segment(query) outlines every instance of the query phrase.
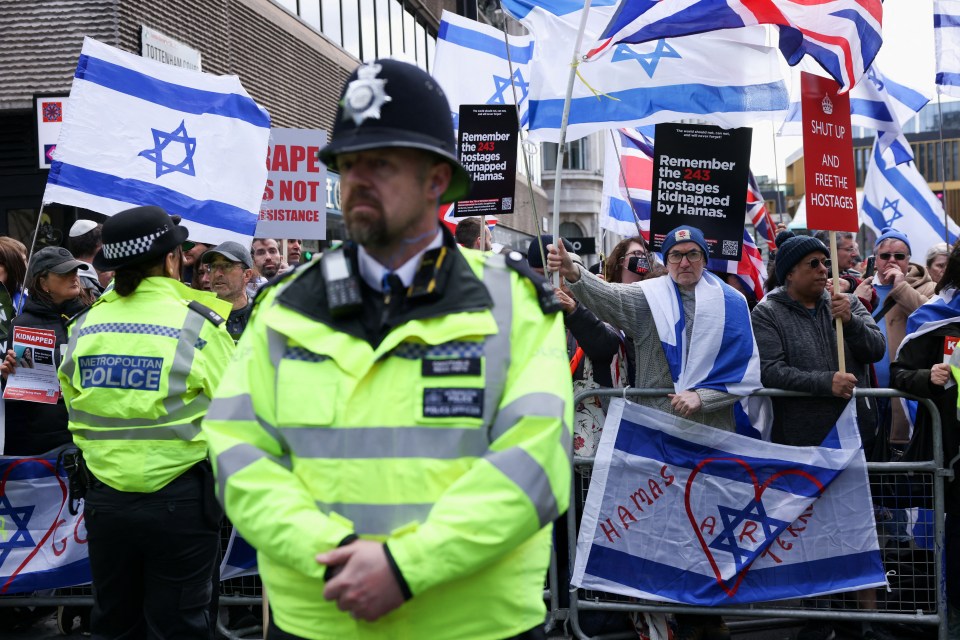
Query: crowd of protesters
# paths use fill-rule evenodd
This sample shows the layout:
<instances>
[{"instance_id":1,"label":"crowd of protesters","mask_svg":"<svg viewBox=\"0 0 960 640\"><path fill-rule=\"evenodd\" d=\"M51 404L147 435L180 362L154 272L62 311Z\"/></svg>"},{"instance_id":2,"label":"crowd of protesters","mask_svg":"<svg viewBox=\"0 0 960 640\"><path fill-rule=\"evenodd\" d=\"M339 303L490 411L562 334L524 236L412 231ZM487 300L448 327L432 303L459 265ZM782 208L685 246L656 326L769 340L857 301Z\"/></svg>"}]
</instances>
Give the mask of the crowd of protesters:
<instances>
[{"instance_id":1,"label":"crowd of protesters","mask_svg":"<svg viewBox=\"0 0 960 640\"><path fill-rule=\"evenodd\" d=\"M943 359L943 337L960 335L960 315L900 348L907 333L908 317L937 294L951 296L960 284L960 248L937 244L928 251L923 265L913 261L909 237L889 228L876 239L870 260L861 258L854 234L838 233L837 256L830 256L827 234L799 235L782 231L770 256L771 274L762 300L748 299L742 311L749 313L760 360L762 386L817 394L819 398L774 398L772 441L797 446L819 445L857 388L890 387L935 400L941 414L945 460L957 454L957 388ZM530 268L549 278L555 270L563 276L555 295L564 315L568 355L575 391L605 387L668 388L677 381L655 326L657 293L651 281L677 284L688 342L693 333L709 251L700 230L686 226L667 238L657 255L640 235L620 241L603 262L587 267L564 238L558 243L549 234L532 240L524 253ZM100 248L102 224L80 219L69 231L68 247L41 247L27 262L26 247L12 238L0 238L0 305L8 321L1 328L7 338L17 326L50 329L56 334L55 365L60 366L69 321L112 287L113 272L95 269L92 262ZM214 245L184 241L179 278L194 288L213 292L231 307L225 326L235 341L245 329L259 288L301 261L301 242L258 238L248 247L232 241ZM930 417L921 405L911 426L899 402L858 396L857 412L862 442L869 461L900 460L907 451L915 460L930 456ZM63 448L72 443L63 399L54 404L7 400L5 455L37 455ZM662 398L643 398L641 402L712 428L734 430L734 394L693 387ZM574 449L578 455L594 455L602 431L606 402L595 398L579 402L575 408ZM947 491L947 576L951 613L960 604L958 527L949 514L960 512L960 492ZM678 616L677 638L727 638L730 633L720 616ZM491 251L490 233L477 218L465 218L455 235L462 247ZM835 637L831 625L811 621L796 637L801 640ZM0 367L4 380L20 366L30 366L10 348ZM87 611L67 609L60 622L65 634L75 626L74 614L85 629ZM844 327L845 371L839 369L835 324L838 318ZM892 638L881 625L864 625L863 638ZM830 259L838 261L841 294L833 293ZM862 607L876 607L873 589L857 595ZM735 276L718 272L715 286L725 287Z\"/></svg>"}]
</instances>

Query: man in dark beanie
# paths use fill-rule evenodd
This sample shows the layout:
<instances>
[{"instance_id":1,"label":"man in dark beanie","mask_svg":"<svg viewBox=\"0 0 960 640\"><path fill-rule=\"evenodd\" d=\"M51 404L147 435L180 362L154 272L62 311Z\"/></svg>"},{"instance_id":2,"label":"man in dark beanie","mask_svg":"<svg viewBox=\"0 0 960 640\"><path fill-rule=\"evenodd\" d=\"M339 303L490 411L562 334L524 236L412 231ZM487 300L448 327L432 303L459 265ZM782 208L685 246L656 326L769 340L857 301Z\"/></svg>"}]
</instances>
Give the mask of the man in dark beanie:
<instances>
[{"instance_id":1,"label":"man in dark beanie","mask_svg":"<svg viewBox=\"0 0 960 640\"><path fill-rule=\"evenodd\" d=\"M833 427L852 396L854 387L869 387L869 365L881 358L885 348L884 338L869 313L854 294L834 294L826 290L830 264L828 248L818 239L808 236L793 236L778 246L775 269L780 286L767 294L752 311L751 318L760 355L763 386L818 394L822 397L791 398L773 397L772 441L797 446L819 446ZM867 398L857 398L857 414L861 437L867 452L872 448L876 423L876 405ZM828 624L815 621L807 624L797 637L801 639L832 638L834 633ZM847 372L839 372L835 318L842 319Z\"/></svg>"}]
</instances>

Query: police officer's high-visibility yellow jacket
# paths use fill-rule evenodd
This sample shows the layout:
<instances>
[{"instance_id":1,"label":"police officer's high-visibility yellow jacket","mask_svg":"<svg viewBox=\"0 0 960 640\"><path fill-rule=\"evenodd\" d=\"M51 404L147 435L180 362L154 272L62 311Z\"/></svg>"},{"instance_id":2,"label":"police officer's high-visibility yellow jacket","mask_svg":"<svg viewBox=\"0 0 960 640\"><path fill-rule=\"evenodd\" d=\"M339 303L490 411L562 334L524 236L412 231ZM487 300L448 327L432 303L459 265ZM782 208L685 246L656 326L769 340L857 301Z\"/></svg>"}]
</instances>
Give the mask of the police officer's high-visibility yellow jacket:
<instances>
[{"instance_id":1,"label":"police officer's high-visibility yellow jacket","mask_svg":"<svg viewBox=\"0 0 960 640\"><path fill-rule=\"evenodd\" d=\"M503 257L457 250L448 234L443 248L425 257L439 265L434 289L427 285L399 313L383 312L384 326L368 306L359 316L333 318L328 310L326 289L318 262L303 267L262 295L204 423L218 479L218 493L238 531L258 549L259 568L279 628L310 639L383 638L421 640L507 638L544 623L543 587L551 542L551 522L568 507L571 477L572 391L561 314L542 312L534 283L506 265ZM338 546L352 535L385 541L410 600L374 623L355 620L322 597L324 569L314 556ZM387 327L371 341L371 326ZM366 301L379 294L366 289Z\"/></svg>"},{"instance_id":2,"label":"police officer's high-visibility yellow jacket","mask_svg":"<svg viewBox=\"0 0 960 640\"><path fill-rule=\"evenodd\" d=\"M69 414L69 428L91 472L106 485L121 491L150 493L163 487L208 455L206 440L199 425L215 389L234 350L234 344L222 323L231 306L207 292L194 290L171 278L152 277L144 279L132 296L123 297L109 290L70 325L70 339L58 376Z\"/></svg>"}]
</instances>

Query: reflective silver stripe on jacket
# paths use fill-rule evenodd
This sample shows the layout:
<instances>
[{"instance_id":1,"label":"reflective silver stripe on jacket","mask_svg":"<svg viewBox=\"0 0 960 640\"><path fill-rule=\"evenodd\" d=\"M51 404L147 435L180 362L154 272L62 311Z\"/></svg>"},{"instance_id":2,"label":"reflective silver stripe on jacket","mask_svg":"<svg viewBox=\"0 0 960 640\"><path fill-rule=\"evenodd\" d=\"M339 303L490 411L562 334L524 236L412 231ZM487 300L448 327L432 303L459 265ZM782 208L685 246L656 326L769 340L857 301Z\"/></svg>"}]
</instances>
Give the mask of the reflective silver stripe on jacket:
<instances>
[{"instance_id":1,"label":"reflective silver stripe on jacket","mask_svg":"<svg viewBox=\"0 0 960 640\"><path fill-rule=\"evenodd\" d=\"M513 302L510 270L506 266L503 256L496 255L488 257L483 269L483 281L493 300L494 305L491 311L497 327L497 333L486 337L484 351L486 362L483 420L486 425L493 425L504 390L511 359L511 348L510 337L512 325L512 312Z\"/></svg>"},{"instance_id":2,"label":"reflective silver stripe on jacket","mask_svg":"<svg viewBox=\"0 0 960 640\"><path fill-rule=\"evenodd\" d=\"M202 341L199 336L207 319L188 309L181 329L152 324L104 322L84 327L85 315L78 319L71 336L62 368L72 381L76 366L74 353L79 337L101 333L153 335L177 339L177 344L167 379L168 391L162 402L165 414L154 418L143 416L120 418L96 415L71 407L69 413L70 421L103 429L98 431L88 427L75 427L71 432L90 440L126 439L131 440L192 440L200 434L200 421L209 408L210 400L205 394L198 394L188 405L185 398L188 388L188 378L193 366L196 350ZM157 421L169 421L174 423L157 427Z\"/></svg>"},{"instance_id":3,"label":"reflective silver stripe on jacket","mask_svg":"<svg viewBox=\"0 0 960 640\"><path fill-rule=\"evenodd\" d=\"M278 457L272 456L251 444L243 443L234 446L220 453L216 459L217 472L218 496L222 503L225 499L225 492L228 479L234 474L261 459L268 459L288 469L293 469L288 456Z\"/></svg>"},{"instance_id":4,"label":"reflective silver stripe on jacket","mask_svg":"<svg viewBox=\"0 0 960 640\"><path fill-rule=\"evenodd\" d=\"M559 517L556 499L551 488L547 472L528 452L519 447L512 447L505 450L489 454L485 459L498 469L523 491L531 501L536 509L541 527L545 526Z\"/></svg>"},{"instance_id":5,"label":"reflective silver stripe on jacket","mask_svg":"<svg viewBox=\"0 0 960 640\"><path fill-rule=\"evenodd\" d=\"M412 523L421 523L425 522L434 503L377 504L339 503L328 503L317 501L317 505L320 510L327 515L334 512L350 520L354 525L355 532L359 535L387 535L399 528Z\"/></svg>"},{"instance_id":6,"label":"reflective silver stripe on jacket","mask_svg":"<svg viewBox=\"0 0 960 640\"><path fill-rule=\"evenodd\" d=\"M235 421L255 422L278 443L283 451L289 451L289 447L280 431L272 424L260 418L255 411L251 394L241 394L234 396L214 398L204 419L209 420L230 422Z\"/></svg>"},{"instance_id":7,"label":"reflective silver stripe on jacket","mask_svg":"<svg viewBox=\"0 0 960 640\"><path fill-rule=\"evenodd\" d=\"M292 454L300 458L366 459L411 458L452 459L483 456L489 448L485 430L477 428L460 428L405 426L401 427L344 427L340 428L322 427L281 427L280 431Z\"/></svg>"}]
</instances>

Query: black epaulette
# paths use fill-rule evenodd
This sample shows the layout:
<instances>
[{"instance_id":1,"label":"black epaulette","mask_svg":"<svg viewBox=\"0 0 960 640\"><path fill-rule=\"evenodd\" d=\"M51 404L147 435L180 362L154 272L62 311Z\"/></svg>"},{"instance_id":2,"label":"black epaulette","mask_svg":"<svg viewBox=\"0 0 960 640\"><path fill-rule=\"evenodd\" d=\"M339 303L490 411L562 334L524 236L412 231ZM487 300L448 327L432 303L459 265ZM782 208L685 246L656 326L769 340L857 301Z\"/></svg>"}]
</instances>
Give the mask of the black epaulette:
<instances>
[{"instance_id":1,"label":"black epaulette","mask_svg":"<svg viewBox=\"0 0 960 640\"><path fill-rule=\"evenodd\" d=\"M533 285L537 295L539 306L544 314L551 314L560 312L562 308L554 293L554 287L541 275L532 269L523 254L517 251L511 251L503 255L507 266L529 280Z\"/></svg>"},{"instance_id":2,"label":"black epaulette","mask_svg":"<svg viewBox=\"0 0 960 640\"><path fill-rule=\"evenodd\" d=\"M92 305L87 307L68 319L65 326L69 326L90 311Z\"/></svg>"},{"instance_id":3,"label":"black epaulette","mask_svg":"<svg viewBox=\"0 0 960 640\"><path fill-rule=\"evenodd\" d=\"M218 327L226 321L222 316L212 309L195 300L188 301L188 308L204 317L204 318Z\"/></svg>"}]
</instances>

